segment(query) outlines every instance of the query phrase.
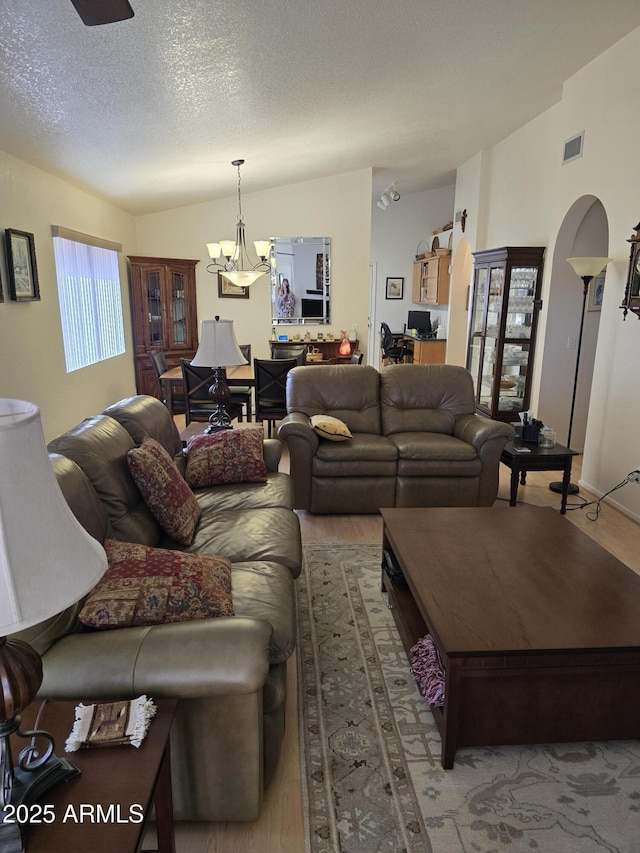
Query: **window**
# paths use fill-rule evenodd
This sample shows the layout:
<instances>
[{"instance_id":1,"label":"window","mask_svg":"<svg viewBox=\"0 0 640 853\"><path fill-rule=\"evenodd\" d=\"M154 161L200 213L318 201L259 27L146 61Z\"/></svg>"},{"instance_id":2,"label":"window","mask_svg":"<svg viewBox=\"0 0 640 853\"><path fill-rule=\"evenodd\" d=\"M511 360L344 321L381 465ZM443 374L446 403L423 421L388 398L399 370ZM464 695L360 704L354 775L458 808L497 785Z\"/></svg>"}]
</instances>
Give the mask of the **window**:
<instances>
[{"instance_id":1,"label":"window","mask_svg":"<svg viewBox=\"0 0 640 853\"><path fill-rule=\"evenodd\" d=\"M54 226L53 231L54 252L67 373L125 352L123 319L118 259L119 245L114 244Z\"/></svg>"}]
</instances>

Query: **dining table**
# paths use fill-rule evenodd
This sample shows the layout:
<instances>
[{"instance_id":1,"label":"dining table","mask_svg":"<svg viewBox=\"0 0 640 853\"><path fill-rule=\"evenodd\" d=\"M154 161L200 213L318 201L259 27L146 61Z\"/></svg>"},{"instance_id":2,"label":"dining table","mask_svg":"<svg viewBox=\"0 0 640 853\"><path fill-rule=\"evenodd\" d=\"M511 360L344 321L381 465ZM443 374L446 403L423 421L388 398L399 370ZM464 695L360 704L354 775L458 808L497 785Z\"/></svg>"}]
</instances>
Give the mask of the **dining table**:
<instances>
[{"instance_id":1,"label":"dining table","mask_svg":"<svg viewBox=\"0 0 640 853\"><path fill-rule=\"evenodd\" d=\"M230 366L226 368L226 378L229 386L248 386L253 387L255 384L255 377L253 364L247 364L235 366ZM162 385L167 406L172 413L173 411L173 389L183 384L182 368L178 366L170 369L161 374L159 378Z\"/></svg>"}]
</instances>

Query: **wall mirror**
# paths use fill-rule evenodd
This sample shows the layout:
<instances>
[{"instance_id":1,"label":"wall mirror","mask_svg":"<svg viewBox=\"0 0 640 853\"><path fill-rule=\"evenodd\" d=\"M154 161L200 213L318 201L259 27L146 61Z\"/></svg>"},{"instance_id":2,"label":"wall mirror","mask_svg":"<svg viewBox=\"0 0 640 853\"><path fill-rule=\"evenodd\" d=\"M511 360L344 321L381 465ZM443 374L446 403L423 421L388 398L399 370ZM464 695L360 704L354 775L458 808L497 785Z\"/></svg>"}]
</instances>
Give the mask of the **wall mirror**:
<instances>
[{"instance_id":1,"label":"wall mirror","mask_svg":"<svg viewBox=\"0 0 640 853\"><path fill-rule=\"evenodd\" d=\"M272 320L273 324L328 324L330 320L330 303L331 281L330 263L331 239L327 237L321 238L309 238L305 237L291 238L271 237L271 259Z\"/></svg>"}]
</instances>

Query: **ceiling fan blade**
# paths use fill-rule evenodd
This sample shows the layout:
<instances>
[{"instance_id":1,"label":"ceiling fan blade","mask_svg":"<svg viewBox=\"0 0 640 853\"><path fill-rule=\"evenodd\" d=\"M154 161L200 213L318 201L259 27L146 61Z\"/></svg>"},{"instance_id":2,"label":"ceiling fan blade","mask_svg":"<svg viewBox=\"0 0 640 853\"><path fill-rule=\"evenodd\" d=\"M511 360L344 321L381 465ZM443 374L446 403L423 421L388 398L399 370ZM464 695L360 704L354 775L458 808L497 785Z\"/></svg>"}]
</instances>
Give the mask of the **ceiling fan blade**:
<instances>
[{"instance_id":1,"label":"ceiling fan blade","mask_svg":"<svg viewBox=\"0 0 640 853\"><path fill-rule=\"evenodd\" d=\"M93 26L111 23L124 20L134 16L133 10L127 0L71 0L84 24L88 26Z\"/></svg>"}]
</instances>

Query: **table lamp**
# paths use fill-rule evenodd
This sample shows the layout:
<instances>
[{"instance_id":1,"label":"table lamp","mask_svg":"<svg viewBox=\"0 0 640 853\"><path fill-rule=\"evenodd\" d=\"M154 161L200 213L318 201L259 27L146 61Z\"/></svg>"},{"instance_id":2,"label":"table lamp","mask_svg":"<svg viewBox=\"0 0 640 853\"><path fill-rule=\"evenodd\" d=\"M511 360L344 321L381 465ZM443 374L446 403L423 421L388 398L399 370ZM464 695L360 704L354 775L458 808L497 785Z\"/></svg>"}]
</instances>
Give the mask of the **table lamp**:
<instances>
[{"instance_id":1,"label":"table lamp","mask_svg":"<svg viewBox=\"0 0 640 853\"><path fill-rule=\"evenodd\" d=\"M192 366L213 368L213 381L208 391L214 404L214 410L209 419L209 427L205 432L211 432L231 428L231 419L226 409L226 405L231 395L226 376L226 367L243 365L247 362L240 349L234 332L232 320L221 319L217 314L213 320L205 320L201 321L200 340L197 351L191 362Z\"/></svg>"},{"instance_id":2,"label":"table lamp","mask_svg":"<svg viewBox=\"0 0 640 853\"><path fill-rule=\"evenodd\" d=\"M100 544L88 534L72 513L55 478L45 444L38 407L30 402L0 398L0 601L0 769L3 784L0 793L0 817L6 807L34 802L51 786L76 774L76 769L66 759L53 756L53 738L47 732L21 732L19 713L32 702L42 682L42 662L36 650L22 640L7 636L31 627L55 615L80 599L99 581L107 567L106 553ZM0 820L0 851L22 849L20 822L6 823ZM32 738L32 743L20 752L16 767L12 761L10 735ZM35 745L38 738L48 742L42 754Z\"/></svg>"}]
</instances>

